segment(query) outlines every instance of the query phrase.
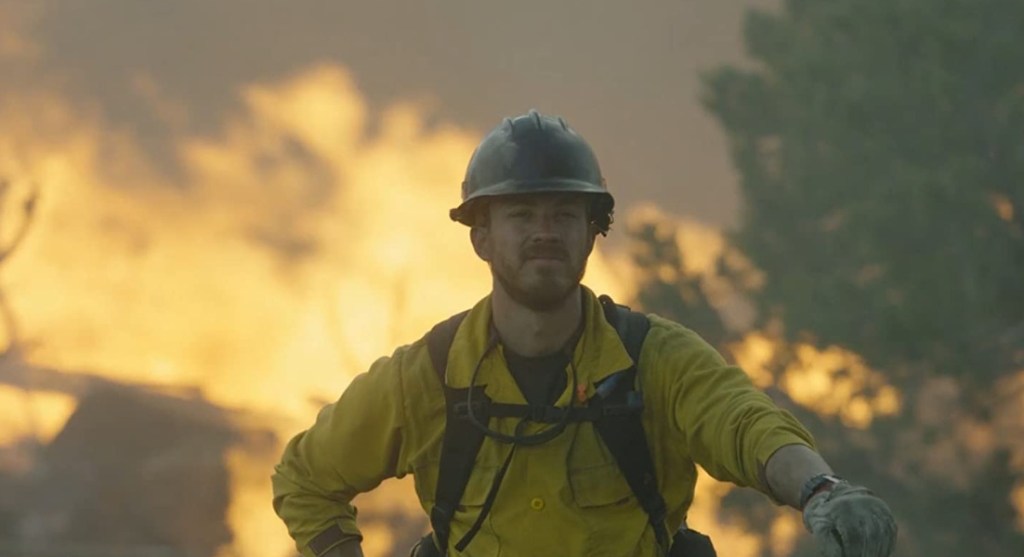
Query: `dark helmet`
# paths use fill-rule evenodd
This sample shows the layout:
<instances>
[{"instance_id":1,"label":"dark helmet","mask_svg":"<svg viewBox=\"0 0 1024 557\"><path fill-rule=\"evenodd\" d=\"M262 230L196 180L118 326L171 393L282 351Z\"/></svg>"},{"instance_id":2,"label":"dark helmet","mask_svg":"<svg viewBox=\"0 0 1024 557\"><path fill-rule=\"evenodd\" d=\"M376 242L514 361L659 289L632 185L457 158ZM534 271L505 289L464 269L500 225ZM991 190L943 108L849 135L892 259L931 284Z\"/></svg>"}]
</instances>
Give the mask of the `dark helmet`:
<instances>
[{"instance_id":1,"label":"dark helmet","mask_svg":"<svg viewBox=\"0 0 1024 557\"><path fill-rule=\"evenodd\" d=\"M452 219L472 227L475 223L480 200L493 197L536 193L576 192L591 195L590 218L602 234L607 233L612 220L614 199L608 192L594 153L586 141L559 117L546 116L532 109L528 114L506 119L486 136L472 155L462 187L462 204L449 212Z\"/></svg>"}]
</instances>

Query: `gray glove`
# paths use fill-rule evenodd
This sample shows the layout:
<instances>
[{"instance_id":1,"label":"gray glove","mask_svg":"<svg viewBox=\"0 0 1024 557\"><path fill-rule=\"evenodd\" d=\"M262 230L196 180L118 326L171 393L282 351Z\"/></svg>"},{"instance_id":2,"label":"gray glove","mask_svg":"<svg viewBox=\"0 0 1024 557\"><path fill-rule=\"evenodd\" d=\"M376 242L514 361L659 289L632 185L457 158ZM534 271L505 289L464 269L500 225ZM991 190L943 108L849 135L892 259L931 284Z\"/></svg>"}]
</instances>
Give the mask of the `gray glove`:
<instances>
[{"instance_id":1,"label":"gray glove","mask_svg":"<svg viewBox=\"0 0 1024 557\"><path fill-rule=\"evenodd\" d=\"M890 557L893 552L897 536L897 527L888 505L866 488L842 482L830 490L811 497L803 511L804 524L813 535L824 557Z\"/></svg>"}]
</instances>

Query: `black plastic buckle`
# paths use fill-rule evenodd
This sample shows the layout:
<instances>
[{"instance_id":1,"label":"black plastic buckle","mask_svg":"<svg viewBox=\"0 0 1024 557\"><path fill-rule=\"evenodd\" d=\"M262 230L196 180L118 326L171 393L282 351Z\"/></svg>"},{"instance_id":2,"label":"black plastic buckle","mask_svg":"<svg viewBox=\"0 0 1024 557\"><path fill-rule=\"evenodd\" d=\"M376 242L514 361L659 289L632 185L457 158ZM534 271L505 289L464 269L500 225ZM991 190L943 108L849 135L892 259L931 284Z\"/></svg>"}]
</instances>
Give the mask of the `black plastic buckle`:
<instances>
[{"instance_id":1,"label":"black plastic buckle","mask_svg":"<svg viewBox=\"0 0 1024 557\"><path fill-rule=\"evenodd\" d=\"M464 401L460 402L456 402L453 406L453 410L456 416L461 419L466 419L469 415L469 403ZM473 414L478 417L484 417L486 410L485 403L480 401L473 401Z\"/></svg>"}]
</instances>

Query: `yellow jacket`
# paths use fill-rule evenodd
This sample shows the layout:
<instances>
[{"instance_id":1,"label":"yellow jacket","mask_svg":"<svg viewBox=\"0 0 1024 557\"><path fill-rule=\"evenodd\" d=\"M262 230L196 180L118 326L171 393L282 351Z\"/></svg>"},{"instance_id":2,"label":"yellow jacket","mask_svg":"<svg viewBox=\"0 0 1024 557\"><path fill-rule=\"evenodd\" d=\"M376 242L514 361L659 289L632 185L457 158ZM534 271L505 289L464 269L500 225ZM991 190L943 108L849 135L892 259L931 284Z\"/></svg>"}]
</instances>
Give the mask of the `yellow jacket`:
<instances>
[{"instance_id":1,"label":"yellow jacket","mask_svg":"<svg viewBox=\"0 0 1024 557\"><path fill-rule=\"evenodd\" d=\"M313 427L291 439L273 477L274 507L305 556L313 555L305 545L316 535L336 523L344 533L358 536L352 497L376 487L383 479L413 474L417 494L425 513L432 509L445 422L445 399L423 338L374 363L369 371L356 377L338 401L322 409ZM678 529L692 501L696 478L695 462L717 479L766 491L760 468L777 448L791 444L814 445L811 436L791 415L775 406L767 396L755 388L741 369L726 364L722 357L692 330L650 314L651 327L641 352L638 377L644 393L643 421L655 465L658 484L667 506L669 533ZM524 557L557 553L562 555L653 556L658 553L654 533L613 458L590 423L572 423L560 436L543 445L518 447L487 520L462 555ZM596 382L631 365L631 361L614 328L605 321L599 299L587 289L584 307L586 325L573 355L580 383L592 397ZM459 388L468 387L471 373L486 349L491 317L490 298L485 298L470 311L458 330L449 353L447 384ZM483 444L451 528L450 546L463 536L476 519L493 480L510 447L488 438ZM526 404L505 363L500 345L481 364L477 381L494 402ZM511 435L518 418L494 418L490 427ZM573 394L568 386L555 405L567 406ZM536 425L524 433L533 433L550 426ZM449 555L461 555L450 547Z\"/></svg>"}]
</instances>

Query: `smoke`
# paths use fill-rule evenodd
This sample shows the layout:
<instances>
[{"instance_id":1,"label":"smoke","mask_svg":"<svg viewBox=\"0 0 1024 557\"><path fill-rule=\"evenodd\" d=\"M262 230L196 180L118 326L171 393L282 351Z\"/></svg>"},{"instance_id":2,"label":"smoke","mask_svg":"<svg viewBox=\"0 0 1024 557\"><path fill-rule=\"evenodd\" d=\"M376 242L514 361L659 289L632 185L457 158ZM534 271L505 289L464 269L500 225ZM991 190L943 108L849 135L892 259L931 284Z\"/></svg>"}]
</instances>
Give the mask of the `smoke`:
<instances>
[{"instance_id":1,"label":"smoke","mask_svg":"<svg viewBox=\"0 0 1024 557\"><path fill-rule=\"evenodd\" d=\"M186 0L158 8L127 0L97 0L90 3L0 0L6 49L31 63L15 83L49 81L76 99L89 99L117 126L136 130L138 143L161 165L168 165L168 120L202 134L217 131L223 114L235 108L235 91L249 83L278 83L298 69L324 63L348 68L359 80L372 112L412 99L432 107L430 118L475 130L490 129L501 117L536 108L565 116L595 144L610 184L617 188L623 208L653 198L670 211L716 225L735 221L738 199L724 137L698 103L699 72L723 62L743 62L740 31L746 7L772 8L777 0L743 0L739 2L680 2L657 0L638 10L634 5L608 1L553 3L534 0L503 4L458 1L429 5L408 1L354 4L315 0L284 4L228 0L214 3ZM153 111L154 101L165 108Z\"/></svg>"},{"instance_id":2,"label":"smoke","mask_svg":"<svg viewBox=\"0 0 1024 557\"><path fill-rule=\"evenodd\" d=\"M428 125L420 106L397 104L373 116L349 74L338 66L319 64L277 83L248 85L239 92L239 105L213 135L174 134L175 172L165 172L139 146L130 132L116 128L100 113L51 91L11 96L0 102L0 172L13 186L9 193L39 190L39 199L30 217L19 215L16 202L7 204L4 223L30 218L24 241L4 267L2 287L12 310L7 350L33 367L94 372L113 380L137 384L187 386L218 405L263 416L283 440L307 424L318 405L339 395L351 377L394 346L415 340L434 323L474 303L489 291L489 273L471 250L466 229L446 219L447 209L456 204L462 172L479 134L445 124ZM255 525L278 524L270 509L265 477L279 450L277 445L254 452L251 447L226 455L234 486L230 514L238 542L228 553L271 555L287 541L279 527L277 544L251 534ZM11 432L32 433L43 441L60 427L75 405L66 396L33 395L25 415L43 414L36 425L23 424ZM585 280L595 288L620 296L617 280L597 253Z\"/></svg>"}]
</instances>

